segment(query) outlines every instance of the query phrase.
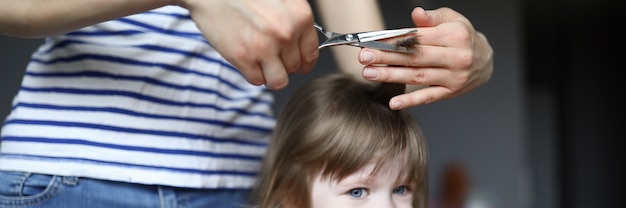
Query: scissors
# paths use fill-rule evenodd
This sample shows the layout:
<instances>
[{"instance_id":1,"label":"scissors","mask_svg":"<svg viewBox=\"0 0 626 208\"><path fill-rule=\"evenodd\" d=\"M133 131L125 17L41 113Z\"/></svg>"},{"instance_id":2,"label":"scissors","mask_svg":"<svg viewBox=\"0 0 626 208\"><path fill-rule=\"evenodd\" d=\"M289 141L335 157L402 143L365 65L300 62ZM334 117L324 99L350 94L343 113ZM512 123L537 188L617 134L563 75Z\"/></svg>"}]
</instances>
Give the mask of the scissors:
<instances>
[{"instance_id":1,"label":"scissors","mask_svg":"<svg viewBox=\"0 0 626 208\"><path fill-rule=\"evenodd\" d=\"M320 43L319 48L320 49L325 47L341 45L349 45L359 47L363 47L387 51L401 52L406 53L412 53L417 52L416 50L402 46L398 46L378 41L377 40L400 36L412 33L417 31L417 29L402 29L384 30L365 32L350 33L346 34L338 33L334 32L326 31L318 24L314 22L314 27L327 38L324 42Z\"/></svg>"}]
</instances>

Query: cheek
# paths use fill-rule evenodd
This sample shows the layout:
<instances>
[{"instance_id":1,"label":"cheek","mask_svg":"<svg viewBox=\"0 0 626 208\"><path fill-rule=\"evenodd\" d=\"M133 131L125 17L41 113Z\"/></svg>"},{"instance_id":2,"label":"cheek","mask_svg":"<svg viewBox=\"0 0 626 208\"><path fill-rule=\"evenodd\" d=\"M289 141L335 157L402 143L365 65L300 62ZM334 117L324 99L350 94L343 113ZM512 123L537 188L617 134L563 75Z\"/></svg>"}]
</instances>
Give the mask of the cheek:
<instances>
[{"instance_id":1,"label":"cheek","mask_svg":"<svg viewBox=\"0 0 626 208\"><path fill-rule=\"evenodd\" d=\"M328 191L327 193L314 196L311 201L312 205L311 204L311 208L324 208L345 207L355 207L354 205L355 201L350 201L348 197L335 195L333 194L328 194Z\"/></svg>"},{"instance_id":2,"label":"cheek","mask_svg":"<svg viewBox=\"0 0 626 208\"><path fill-rule=\"evenodd\" d=\"M328 196L330 197L313 199L311 208L322 208L337 207L341 207L346 203L339 198L340 197L335 196Z\"/></svg>"},{"instance_id":3,"label":"cheek","mask_svg":"<svg viewBox=\"0 0 626 208\"><path fill-rule=\"evenodd\" d=\"M324 199L327 198L323 195L324 194L318 191L320 190L313 189L311 199L311 208L321 208L326 206L325 201Z\"/></svg>"},{"instance_id":4,"label":"cheek","mask_svg":"<svg viewBox=\"0 0 626 208\"><path fill-rule=\"evenodd\" d=\"M311 202L311 208L323 208L328 206L326 205L330 205L333 198L334 197L330 194L332 190L331 189L327 183L320 182L318 178L311 183L311 198L310 196Z\"/></svg>"},{"instance_id":5,"label":"cheek","mask_svg":"<svg viewBox=\"0 0 626 208\"><path fill-rule=\"evenodd\" d=\"M340 190L331 183L326 180L321 180L320 181L318 177L311 185L311 208L323 208L346 207L355 207L350 204L351 202L348 197L342 194L342 190Z\"/></svg>"},{"instance_id":6,"label":"cheek","mask_svg":"<svg viewBox=\"0 0 626 208\"><path fill-rule=\"evenodd\" d=\"M407 194L409 195L406 195L394 197L394 200L397 208L412 208L413 206L413 199L411 194Z\"/></svg>"}]
</instances>

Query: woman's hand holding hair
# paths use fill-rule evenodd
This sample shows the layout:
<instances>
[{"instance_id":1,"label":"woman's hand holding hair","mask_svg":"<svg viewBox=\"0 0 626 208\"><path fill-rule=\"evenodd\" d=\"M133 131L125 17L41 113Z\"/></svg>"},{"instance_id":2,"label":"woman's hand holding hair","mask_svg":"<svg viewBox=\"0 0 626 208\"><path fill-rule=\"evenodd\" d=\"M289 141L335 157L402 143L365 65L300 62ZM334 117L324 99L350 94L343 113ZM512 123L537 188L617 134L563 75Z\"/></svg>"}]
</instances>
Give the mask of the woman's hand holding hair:
<instances>
[{"instance_id":1,"label":"woman's hand holding hair","mask_svg":"<svg viewBox=\"0 0 626 208\"><path fill-rule=\"evenodd\" d=\"M418 28L417 36L419 44L415 46L418 51L417 53L401 53L387 52L364 48L359 52L359 61L366 66L363 72L364 78L371 81L403 83L412 86L414 91L394 97L389 104L392 109L401 109L426 104L461 95L487 82L491 77L493 70L493 51L485 36L481 33L476 31L468 19L459 13L449 8L442 8L426 11L419 7L413 10L412 15L413 21Z\"/></svg>"}]
</instances>

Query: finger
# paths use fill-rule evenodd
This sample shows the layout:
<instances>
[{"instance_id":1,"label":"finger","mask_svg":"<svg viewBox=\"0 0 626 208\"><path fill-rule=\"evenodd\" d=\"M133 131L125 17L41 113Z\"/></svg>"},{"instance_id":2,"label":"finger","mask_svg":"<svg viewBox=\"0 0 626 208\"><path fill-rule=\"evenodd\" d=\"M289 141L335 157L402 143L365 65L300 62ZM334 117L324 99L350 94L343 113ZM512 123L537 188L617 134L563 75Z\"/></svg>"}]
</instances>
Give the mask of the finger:
<instances>
[{"instance_id":1,"label":"finger","mask_svg":"<svg viewBox=\"0 0 626 208\"><path fill-rule=\"evenodd\" d=\"M451 71L440 68L420 68L402 67L380 66L366 66L363 71L363 75L366 80L381 82L402 83L412 85L432 85L451 86L456 79ZM374 79L371 74L376 74Z\"/></svg>"},{"instance_id":2,"label":"finger","mask_svg":"<svg viewBox=\"0 0 626 208\"><path fill-rule=\"evenodd\" d=\"M469 36L469 30L465 28L460 29L457 27L467 27L461 23L457 22L450 22L445 24L438 27L426 27L418 28L417 37L419 45L439 46L446 47L455 46L464 43L463 41Z\"/></svg>"},{"instance_id":3,"label":"finger","mask_svg":"<svg viewBox=\"0 0 626 208\"><path fill-rule=\"evenodd\" d=\"M261 64L263 76L265 80L265 84L268 89L277 90L285 88L288 84L288 75L286 70L283 64L282 60L279 59L278 56L271 56L263 60Z\"/></svg>"},{"instance_id":4,"label":"finger","mask_svg":"<svg viewBox=\"0 0 626 208\"><path fill-rule=\"evenodd\" d=\"M359 61L364 65L393 65L417 67L448 67L457 60L463 51L455 48L444 47L423 45L416 46L417 53L400 53L383 51L364 48L359 52Z\"/></svg>"},{"instance_id":5,"label":"finger","mask_svg":"<svg viewBox=\"0 0 626 208\"><path fill-rule=\"evenodd\" d=\"M299 43L300 48L301 60L302 60L301 65L299 72L302 73L309 73L314 67L316 62L319 57L318 40L317 31L312 27L306 30L300 40L300 45Z\"/></svg>"},{"instance_id":6,"label":"finger","mask_svg":"<svg viewBox=\"0 0 626 208\"><path fill-rule=\"evenodd\" d=\"M294 54L299 55L297 58L300 63L299 68L299 72L304 73L310 72L319 56L318 48L318 39L317 32L313 26L314 22L313 17L313 12L311 6L308 1L304 0L295 1L291 0L283 0L283 3L291 13L290 19L297 28L295 36L297 42L293 44L298 46L298 51L294 51Z\"/></svg>"},{"instance_id":7,"label":"finger","mask_svg":"<svg viewBox=\"0 0 626 208\"><path fill-rule=\"evenodd\" d=\"M415 25L419 27L430 27L439 25L448 22L455 20L466 20L466 18L459 13L449 8L445 7L440 8L433 10L429 10L427 11L420 7L416 7L411 13L412 19Z\"/></svg>"},{"instance_id":8,"label":"finger","mask_svg":"<svg viewBox=\"0 0 626 208\"><path fill-rule=\"evenodd\" d=\"M262 69L260 63L251 61L234 61L226 60L230 63L236 68L238 69L243 76L250 84L257 85L261 85L265 83L264 74L263 76Z\"/></svg>"},{"instance_id":9,"label":"finger","mask_svg":"<svg viewBox=\"0 0 626 208\"><path fill-rule=\"evenodd\" d=\"M452 96L452 91L444 87L440 86L431 86L408 93L396 96L392 98L389 102L389 107L394 110L403 109L436 102L447 98Z\"/></svg>"},{"instance_id":10,"label":"finger","mask_svg":"<svg viewBox=\"0 0 626 208\"><path fill-rule=\"evenodd\" d=\"M421 7L417 7L415 8L414 8L411 14L412 19L414 24L419 28L420 27L427 27L434 26L432 22L433 22L432 18L428 15L426 11Z\"/></svg>"},{"instance_id":11,"label":"finger","mask_svg":"<svg viewBox=\"0 0 626 208\"><path fill-rule=\"evenodd\" d=\"M298 45L299 41L298 42L297 40L284 46L282 51L281 52L281 58L283 65L285 68L287 74L290 74L297 71L301 66L301 58L300 49Z\"/></svg>"},{"instance_id":12,"label":"finger","mask_svg":"<svg viewBox=\"0 0 626 208\"><path fill-rule=\"evenodd\" d=\"M470 42L467 39L470 39L475 31L472 25L467 18L466 18L459 13L449 8L444 7L438 9L425 11L423 8L417 7L412 11L412 18L416 26L418 26L418 35L420 44L429 45L448 46L461 44ZM449 41L447 43L441 41Z\"/></svg>"}]
</instances>

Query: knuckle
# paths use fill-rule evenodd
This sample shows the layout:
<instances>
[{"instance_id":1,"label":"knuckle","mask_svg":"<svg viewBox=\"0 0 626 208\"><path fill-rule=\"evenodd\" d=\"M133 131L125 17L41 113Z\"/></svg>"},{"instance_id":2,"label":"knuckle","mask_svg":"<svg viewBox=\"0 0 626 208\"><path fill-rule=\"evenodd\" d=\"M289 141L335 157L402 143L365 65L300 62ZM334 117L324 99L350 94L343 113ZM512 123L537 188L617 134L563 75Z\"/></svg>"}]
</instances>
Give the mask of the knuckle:
<instances>
[{"instance_id":1,"label":"knuckle","mask_svg":"<svg viewBox=\"0 0 626 208\"><path fill-rule=\"evenodd\" d=\"M308 23L312 23L313 19L313 12L310 5L308 1L295 1L290 4L292 6L291 9L291 14L295 14L293 16L293 20L294 20L298 23L304 24Z\"/></svg>"},{"instance_id":2,"label":"knuckle","mask_svg":"<svg viewBox=\"0 0 626 208\"><path fill-rule=\"evenodd\" d=\"M249 55L252 53L256 53L261 56L266 56L275 54L275 49L273 48L274 44L273 44L269 41L253 41L250 46L252 46L248 49L242 49L241 53L243 53L243 55Z\"/></svg>"},{"instance_id":3,"label":"knuckle","mask_svg":"<svg viewBox=\"0 0 626 208\"><path fill-rule=\"evenodd\" d=\"M465 83L469 78L470 73L468 71L464 70L462 71L461 71L457 73L456 74L455 79L457 82L458 83Z\"/></svg>"},{"instance_id":4,"label":"knuckle","mask_svg":"<svg viewBox=\"0 0 626 208\"><path fill-rule=\"evenodd\" d=\"M413 70L413 75L412 79L415 84L419 84L427 82L426 81L425 74L423 70Z\"/></svg>"},{"instance_id":5,"label":"knuckle","mask_svg":"<svg viewBox=\"0 0 626 208\"><path fill-rule=\"evenodd\" d=\"M454 40L456 40L462 43L469 43L471 42L473 29L462 21L455 21L456 25L455 23L457 29L453 30L456 32L450 34Z\"/></svg>"},{"instance_id":6,"label":"knuckle","mask_svg":"<svg viewBox=\"0 0 626 208\"><path fill-rule=\"evenodd\" d=\"M471 50L467 49L469 50L463 50L457 54L456 58L455 58L459 68L466 69L467 69L471 68L474 62L474 54Z\"/></svg>"},{"instance_id":7,"label":"knuckle","mask_svg":"<svg viewBox=\"0 0 626 208\"><path fill-rule=\"evenodd\" d=\"M470 77L469 73L458 73L452 78L454 81L454 83L452 83L446 86L450 91L455 92L460 90L470 82Z\"/></svg>"},{"instance_id":8,"label":"knuckle","mask_svg":"<svg viewBox=\"0 0 626 208\"><path fill-rule=\"evenodd\" d=\"M472 36L473 32L474 34L475 32L473 28L470 24L465 21L458 21L458 24L460 24L460 27L463 27L463 30L459 30L458 34L460 38L464 40L469 40Z\"/></svg>"},{"instance_id":9,"label":"knuckle","mask_svg":"<svg viewBox=\"0 0 626 208\"><path fill-rule=\"evenodd\" d=\"M426 104L430 104L434 102L435 100L433 99L435 99L433 95L431 94L427 94L425 98L424 99L423 103Z\"/></svg>"},{"instance_id":10,"label":"knuckle","mask_svg":"<svg viewBox=\"0 0 626 208\"><path fill-rule=\"evenodd\" d=\"M249 61L250 58L249 57L247 51L244 47L233 47L229 50L230 52L230 56L235 60L244 61Z\"/></svg>"},{"instance_id":11,"label":"knuckle","mask_svg":"<svg viewBox=\"0 0 626 208\"><path fill-rule=\"evenodd\" d=\"M377 67L376 66L375 71L378 72L378 75L376 79L378 81L390 81L391 78L392 80L392 75L390 74L392 70L389 69L389 67Z\"/></svg>"},{"instance_id":12,"label":"knuckle","mask_svg":"<svg viewBox=\"0 0 626 208\"><path fill-rule=\"evenodd\" d=\"M409 66L419 66L421 63L424 57L424 53L420 52L422 53L417 53L413 54L413 56L409 59L407 59L408 63L406 64Z\"/></svg>"},{"instance_id":13,"label":"knuckle","mask_svg":"<svg viewBox=\"0 0 626 208\"><path fill-rule=\"evenodd\" d=\"M289 20L277 20L275 21L267 22L262 26L261 30L268 34L268 36L272 39L277 41L281 43L290 41L290 39L295 30L291 24L288 24L284 22Z\"/></svg>"},{"instance_id":14,"label":"knuckle","mask_svg":"<svg viewBox=\"0 0 626 208\"><path fill-rule=\"evenodd\" d=\"M281 30L274 34L276 35L275 38L278 42L282 44L285 43L291 43L294 39L294 33L295 29L292 27L287 27Z\"/></svg>"},{"instance_id":15,"label":"knuckle","mask_svg":"<svg viewBox=\"0 0 626 208\"><path fill-rule=\"evenodd\" d=\"M297 14L295 20L299 23L305 24L311 22L312 22L313 14L313 13L308 4L303 4L303 6L298 7L297 12Z\"/></svg>"}]
</instances>

